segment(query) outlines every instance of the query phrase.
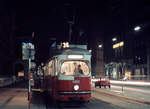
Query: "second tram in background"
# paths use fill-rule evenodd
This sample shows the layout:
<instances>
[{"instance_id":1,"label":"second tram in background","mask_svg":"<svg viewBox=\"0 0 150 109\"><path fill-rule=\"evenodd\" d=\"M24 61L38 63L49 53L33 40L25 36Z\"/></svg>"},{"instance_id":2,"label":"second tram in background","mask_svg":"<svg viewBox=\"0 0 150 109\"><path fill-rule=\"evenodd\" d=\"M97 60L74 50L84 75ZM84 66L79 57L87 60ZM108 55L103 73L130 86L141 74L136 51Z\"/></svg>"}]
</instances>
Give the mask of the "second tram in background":
<instances>
[{"instance_id":1,"label":"second tram in background","mask_svg":"<svg viewBox=\"0 0 150 109\"><path fill-rule=\"evenodd\" d=\"M83 49L84 47L86 48L86 46L80 45L69 45L72 47L56 50L56 51L49 61L45 64L44 69L44 90L48 92L56 101L84 101L82 102L90 101L91 97L91 55L89 51L87 49Z\"/></svg>"}]
</instances>

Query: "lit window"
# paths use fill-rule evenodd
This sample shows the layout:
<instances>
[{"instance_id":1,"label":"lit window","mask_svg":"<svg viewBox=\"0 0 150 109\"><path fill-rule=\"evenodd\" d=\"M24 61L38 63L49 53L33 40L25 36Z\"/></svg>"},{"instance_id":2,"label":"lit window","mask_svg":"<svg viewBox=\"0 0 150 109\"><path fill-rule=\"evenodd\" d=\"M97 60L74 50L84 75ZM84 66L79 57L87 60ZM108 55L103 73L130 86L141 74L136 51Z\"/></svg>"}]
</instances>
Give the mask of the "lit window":
<instances>
[{"instance_id":1,"label":"lit window","mask_svg":"<svg viewBox=\"0 0 150 109\"><path fill-rule=\"evenodd\" d=\"M67 61L63 63L61 68L61 72L62 74L67 76L80 75L88 75L90 72L89 68L87 64L88 63L86 63L82 61ZM78 74L81 72L78 72L78 66L80 65L82 70L82 74Z\"/></svg>"}]
</instances>

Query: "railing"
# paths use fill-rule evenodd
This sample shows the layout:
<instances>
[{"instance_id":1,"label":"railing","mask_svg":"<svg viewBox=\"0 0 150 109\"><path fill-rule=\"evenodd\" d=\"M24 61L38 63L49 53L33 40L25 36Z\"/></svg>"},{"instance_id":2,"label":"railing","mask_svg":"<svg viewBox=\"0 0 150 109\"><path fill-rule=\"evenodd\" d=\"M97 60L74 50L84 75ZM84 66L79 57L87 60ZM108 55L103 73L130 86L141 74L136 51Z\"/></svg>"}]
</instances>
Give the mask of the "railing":
<instances>
[{"instance_id":1,"label":"railing","mask_svg":"<svg viewBox=\"0 0 150 109\"><path fill-rule=\"evenodd\" d=\"M4 78L0 78L0 87L2 87L7 86L19 81L20 80L15 77L6 77Z\"/></svg>"}]
</instances>

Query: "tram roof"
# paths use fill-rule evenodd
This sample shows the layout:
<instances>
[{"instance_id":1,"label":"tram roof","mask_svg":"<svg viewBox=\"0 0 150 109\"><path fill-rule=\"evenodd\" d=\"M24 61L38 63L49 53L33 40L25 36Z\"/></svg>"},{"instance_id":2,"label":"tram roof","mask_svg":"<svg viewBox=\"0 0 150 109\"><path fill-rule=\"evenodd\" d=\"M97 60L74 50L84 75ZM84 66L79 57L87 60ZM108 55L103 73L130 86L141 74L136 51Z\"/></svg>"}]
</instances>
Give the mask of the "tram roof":
<instances>
[{"instance_id":1,"label":"tram roof","mask_svg":"<svg viewBox=\"0 0 150 109\"><path fill-rule=\"evenodd\" d=\"M55 51L54 55L63 55L76 54L88 55L92 55L91 54L87 49L78 48L74 47L75 48L67 48L59 49Z\"/></svg>"}]
</instances>

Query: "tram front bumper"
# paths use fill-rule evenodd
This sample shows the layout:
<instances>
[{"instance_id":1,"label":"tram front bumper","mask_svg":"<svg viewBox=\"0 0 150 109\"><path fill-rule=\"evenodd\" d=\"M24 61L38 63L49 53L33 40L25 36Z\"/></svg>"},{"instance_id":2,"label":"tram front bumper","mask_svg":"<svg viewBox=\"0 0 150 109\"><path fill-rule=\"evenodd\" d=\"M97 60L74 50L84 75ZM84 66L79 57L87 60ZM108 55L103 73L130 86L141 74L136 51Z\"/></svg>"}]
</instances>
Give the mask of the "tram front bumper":
<instances>
[{"instance_id":1,"label":"tram front bumper","mask_svg":"<svg viewBox=\"0 0 150 109\"><path fill-rule=\"evenodd\" d=\"M89 101L91 97L91 91L87 91L75 92L71 92L67 93L66 91L64 92L65 91L61 91L57 93L59 94L58 95L57 100L64 101Z\"/></svg>"}]
</instances>

